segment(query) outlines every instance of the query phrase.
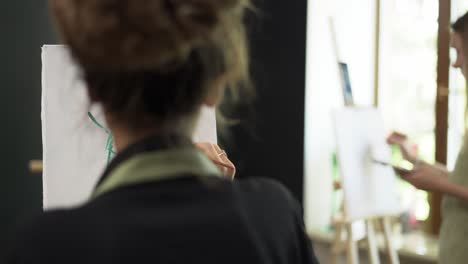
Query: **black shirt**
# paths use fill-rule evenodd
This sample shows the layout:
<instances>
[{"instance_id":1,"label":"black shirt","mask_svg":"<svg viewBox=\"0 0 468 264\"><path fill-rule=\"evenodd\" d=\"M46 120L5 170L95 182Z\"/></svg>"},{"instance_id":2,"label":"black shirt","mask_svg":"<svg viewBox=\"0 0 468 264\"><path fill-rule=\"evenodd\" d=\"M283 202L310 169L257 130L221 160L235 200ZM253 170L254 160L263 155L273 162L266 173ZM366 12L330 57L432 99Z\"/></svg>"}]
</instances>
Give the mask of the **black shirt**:
<instances>
[{"instance_id":1,"label":"black shirt","mask_svg":"<svg viewBox=\"0 0 468 264\"><path fill-rule=\"evenodd\" d=\"M218 177L202 177L188 173L184 173L174 177L145 181L119 186L99 195L83 206L73 209L47 212L23 227L16 237L7 260L10 263L61 263L114 264L123 263L195 263L212 264L227 263L317 263L311 243L305 232L300 206L290 193L280 184L274 181L260 178L256 179L231 181ZM132 146L117 157L101 179L100 184L112 177L112 171L142 154L160 153L166 149L154 138ZM131 170L127 177L132 177Z\"/></svg>"}]
</instances>

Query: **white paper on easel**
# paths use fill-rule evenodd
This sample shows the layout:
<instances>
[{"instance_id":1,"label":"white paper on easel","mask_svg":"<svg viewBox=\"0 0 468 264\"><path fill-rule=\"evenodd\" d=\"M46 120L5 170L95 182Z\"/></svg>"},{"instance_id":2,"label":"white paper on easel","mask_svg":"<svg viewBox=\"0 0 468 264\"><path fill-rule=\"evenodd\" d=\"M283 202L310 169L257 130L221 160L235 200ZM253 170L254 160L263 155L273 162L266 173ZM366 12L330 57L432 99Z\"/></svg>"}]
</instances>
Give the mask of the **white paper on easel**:
<instances>
[{"instance_id":1,"label":"white paper on easel","mask_svg":"<svg viewBox=\"0 0 468 264\"><path fill-rule=\"evenodd\" d=\"M391 167L376 164L373 159L383 160L387 161L391 160L391 151L386 142L386 134L383 123L383 120L378 110L373 108L345 108L334 113L334 119L336 138L340 168L346 208L346 217L350 220L366 219L372 217L391 216L400 214L403 208L399 205L396 181L396 175Z\"/></svg>"},{"instance_id":2,"label":"white paper on easel","mask_svg":"<svg viewBox=\"0 0 468 264\"><path fill-rule=\"evenodd\" d=\"M42 50L42 129L44 170L43 175L43 209L65 208L80 205L88 199L99 177L105 168L107 161L107 151L105 147L107 142L107 134L87 117L87 112L91 111L100 124L106 126L101 110L97 107L90 108L84 84L80 77L79 68L74 64L66 47L59 45L45 45ZM202 108L198 125L193 136L194 142L206 142L217 143L215 109Z\"/></svg>"}]
</instances>

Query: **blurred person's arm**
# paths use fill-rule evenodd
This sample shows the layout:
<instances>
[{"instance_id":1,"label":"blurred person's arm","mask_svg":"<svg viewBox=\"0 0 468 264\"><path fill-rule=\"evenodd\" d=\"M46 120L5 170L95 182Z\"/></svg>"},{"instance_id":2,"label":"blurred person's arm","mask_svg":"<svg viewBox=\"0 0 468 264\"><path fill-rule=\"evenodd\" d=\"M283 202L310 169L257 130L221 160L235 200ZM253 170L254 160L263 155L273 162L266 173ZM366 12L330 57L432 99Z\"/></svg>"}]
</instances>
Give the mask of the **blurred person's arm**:
<instances>
[{"instance_id":1,"label":"blurred person's arm","mask_svg":"<svg viewBox=\"0 0 468 264\"><path fill-rule=\"evenodd\" d=\"M425 162L419 161L416 165L414 170L410 172L401 171L397 171L403 179L419 189L433 192L437 192L457 198L462 200L468 202L468 188L454 183L450 182L448 178L449 173L447 169L439 165L432 165Z\"/></svg>"},{"instance_id":2,"label":"blurred person's arm","mask_svg":"<svg viewBox=\"0 0 468 264\"><path fill-rule=\"evenodd\" d=\"M419 160L413 146L409 141L406 135L398 132L394 132L388 137L387 142L390 144L399 146L403 156L407 160L415 164L416 165L414 170L410 172L397 170L398 173L403 179L419 189L433 192L437 192L457 198L468 202L468 188L450 182L448 178L449 172L445 166L439 163L431 164Z\"/></svg>"}]
</instances>

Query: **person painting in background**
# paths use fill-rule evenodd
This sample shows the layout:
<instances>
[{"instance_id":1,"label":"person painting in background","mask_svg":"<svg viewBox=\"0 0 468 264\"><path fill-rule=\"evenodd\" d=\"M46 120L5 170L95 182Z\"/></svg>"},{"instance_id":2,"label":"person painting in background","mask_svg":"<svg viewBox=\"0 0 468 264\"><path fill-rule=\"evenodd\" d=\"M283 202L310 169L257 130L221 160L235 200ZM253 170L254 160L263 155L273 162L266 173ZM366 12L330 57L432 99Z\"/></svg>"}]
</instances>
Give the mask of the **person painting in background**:
<instances>
[{"instance_id":1,"label":"person painting in background","mask_svg":"<svg viewBox=\"0 0 468 264\"><path fill-rule=\"evenodd\" d=\"M226 87L237 89L244 88L249 79L249 66L244 16L250 5L248 0L50 0L51 10L64 42L68 45L75 60L81 66L90 101L103 107L108 127L114 138L117 154L100 179L89 202L75 209L46 212L23 227L13 243L6 263L85 263L89 264L122 263L233 263L317 263L311 243L305 231L300 205L283 186L271 180L259 178L232 181L233 170L222 173L213 161L220 158L221 163L229 163L224 152L212 145L194 146L190 139L202 105L215 106L219 103Z\"/></svg>"},{"instance_id":2,"label":"person painting in background","mask_svg":"<svg viewBox=\"0 0 468 264\"><path fill-rule=\"evenodd\" d=\"M445 264L461 264L467 263L468 259L468 144L467 140L468 134L465 134L465 138L463 146L458 156L454 171L451 174L442 164L431 164L418 160L417 156L412 152L412 148L405 135L397 133L393 133L388 139L388 143L399 145L406 159L415 164L415 169L410 173L399 172L403 179L409 182L417 188L429 191L444 193L443 210L443 223L440 232L440 263ZM452 45L457 53L457 58L453 66L460 69L466 80L468 80L468 12L453 24Z\"/></svg>"}]
</instances>

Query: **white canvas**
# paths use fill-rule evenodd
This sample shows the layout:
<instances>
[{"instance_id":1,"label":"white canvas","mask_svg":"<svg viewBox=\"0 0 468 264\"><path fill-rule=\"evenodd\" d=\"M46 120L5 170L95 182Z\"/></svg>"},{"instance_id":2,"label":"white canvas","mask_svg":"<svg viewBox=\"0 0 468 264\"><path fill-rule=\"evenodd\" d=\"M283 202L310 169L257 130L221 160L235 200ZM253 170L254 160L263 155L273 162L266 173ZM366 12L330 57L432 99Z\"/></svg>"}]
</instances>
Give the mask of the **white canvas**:
<instances>
[{"instance_id":1,"label":"white canvas","mask_svg":"<svg viewBox=\"0 0 468 264\"><path fill-rule=\"evenodd\" d=\"M399 204L397 191L396 178L395 173L391 167L379 165L371 161L374 159L389 161L391 160L391 149L386 143L386 134L383 123L383 120L378 110L373 108L345 108L334 113L334 120L339 162L346 207L347 218L351 220L364 219L369 217L382 216L389 216L401 213L401 208Z\"/></svg>"},{"instance_id":2,"label":"white canvas","mask_svg":"<svg viewBox=\"0 0 468 264\"><path fill-rule=\"evenodd\" d=\"M44 209L66 208L79 205L86 201L107 163L107 151L105 147L108 137L104 130L95 125L87 116L87 112L91 111L98 121L105 126L105 122L101 111L96 107L90 109L84 85L80 77L79 70L70 57L68 50L65 46L58 45L48 46L42 48L42 127L44 169L43 174L43 203ZM194 142L217 142L215 109L204 108L201 113L199 123L193 136Z\"/></svg>"}]
</instances>

